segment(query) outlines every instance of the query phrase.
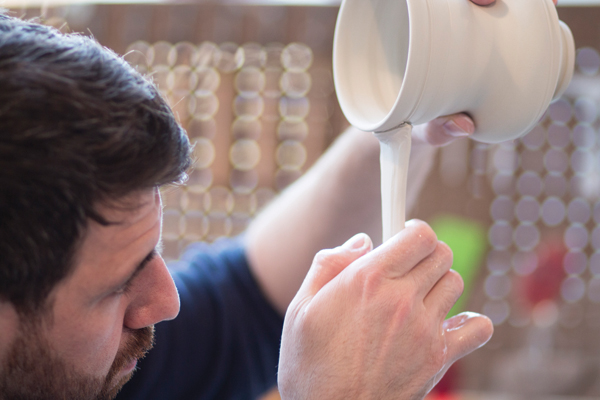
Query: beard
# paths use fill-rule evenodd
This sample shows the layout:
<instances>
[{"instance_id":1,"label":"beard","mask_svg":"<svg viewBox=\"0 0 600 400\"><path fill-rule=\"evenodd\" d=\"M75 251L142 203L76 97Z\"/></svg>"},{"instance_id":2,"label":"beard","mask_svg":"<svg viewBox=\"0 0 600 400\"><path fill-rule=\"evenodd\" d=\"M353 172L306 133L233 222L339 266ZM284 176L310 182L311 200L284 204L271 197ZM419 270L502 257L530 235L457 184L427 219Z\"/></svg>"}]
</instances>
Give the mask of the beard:
<instances>
[{"instance_id":1,"label":"beard","mask_svg":"<svg viewBox=\"0 0 600 400\"><path fill-rule=\"evenodd\" d=\"M133 371L119 380L115 381L120 371L127 365L135 359L141 359L152 348L154 341L154 326L131 331L124 345L118 352L105 378L100 378L83 374L60 358L40 333L39 324L28 324L22 325L20 334L11 346L0 370L0 400L7 400L109 400L114 399L122 387L133 375Z\"/></svg>"}]
</instances>

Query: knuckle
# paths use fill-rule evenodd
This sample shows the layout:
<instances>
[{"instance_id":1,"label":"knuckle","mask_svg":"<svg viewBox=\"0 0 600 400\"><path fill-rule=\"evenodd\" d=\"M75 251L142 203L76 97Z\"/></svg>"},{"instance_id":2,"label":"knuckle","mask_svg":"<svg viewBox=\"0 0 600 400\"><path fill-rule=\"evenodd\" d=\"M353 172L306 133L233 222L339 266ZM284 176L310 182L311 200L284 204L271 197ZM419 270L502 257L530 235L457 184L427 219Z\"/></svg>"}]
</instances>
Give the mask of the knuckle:
<instances>
[{"instance_id":1,"label":"knuckle","mask_svg":"<svg viewBox=\"0 0 600 400\"><path fill-rule=\"evenodd\" d=\"M361 292L363 297L367 298L371 298L381 292L382 278L381 274L377 271L365 268L361 268L356 271L355 278L359 284L361 288Z\"/></svg>"},{"instance_id":2,"label":"knuckle","mask_svg":"<svg viewBox=\"0 0 600 400\"><path fill-rule=\"evenodd\" d=\"M426 223L422 221L418 221L414 226L415 235L418 236L423 245L427 247L430 251L434 251L438 243L436 234L430 226Z\"/></svg>"},{"instance_id":3,"label":"knuckle","mask_svg":"<svg viewBox=\"0 0 600 400\"><path fill-rule=\"evenodd\" d=\"M411 325L411 317L410 308L407 304L401 303L396 308L393 313L388 314L393 327L397 330L401 330L407 326ZM415 344L419 338L416 334L414 340Z\"/></svg>"},{"instance_id":4,"label":"knuckle","mask_svg":"<svg viewBox=\"0 0 600 400\"><path fill-rule=\"evenodd\" d=\"M323 249L325 250L320 250L315 256L313 262L313 263L318 264L325 264L334 259L335 253L333 249Z\"/></svg>"},{"instance_id":5,"label":"knuckle","mask_svg":"<svg viewBox=\"0 0 600 400\"><path fill-rule=\"evenodd\" d=\"M405 279L407 279L408 286L406 289L406 291L411 298L415 297L417 295L418 289L422 287L425 283L426 277L422 276L418 274L410 273L412 274L407 274Z\"/></svg>"},{"instance_id":6,"label":"knuckle","mask_svg":"<svg viewBox=\"0 0 600 400\"><path fill-rule=\"evenodd\" d=\"M453 263L453 253L449 246L442 242L438 242L436 247L433 253L430 257L432 261L441 266L447 270L451 270L450 269Z\"/></svg>"},{"instance_id":7,"label":"knuckle","mask_svg":"<svg viewBox=\"0 0 600 400\"><path fill-rule=\"evenodd\" d=\"M464 289L464 281L459 273L453 270L449 270L446 276L449 281L449 285L452 291L457 294L457 297L461 295L463 293Z\"/></svg>"},{"instance_id":8,"label":"knuckle","mask_svg":"<svg viewBox=\"0 0 600 400\"><path fill-rule=\"evenodd\" d=\"M389 319L388 323L395 324L402 330L409 326L415 329L421 328L420 323L424 314L419 312L418 308L419 304L417 300L416 291L412 288L405 285L399 286L395 284L390 285L388 279L378 274L367 274L361 283L361 301L369 304L376 313Z\"/></svg>"},{"instance_id":9,"label":"knuckle","mask_svg":"<svg viewBox=\"0 0 600 400\"><path fill-rule=\"evenodd\" d=\"M459 273L454 270L450 270L448 273L452 280L453 280L454 284L457 288L460 288L461 292L464 288L464 282L462 277Z\"/></svg>"},{"instance_id":10,"label":"knuckle","mask_svg":"<svg viewBox=\"0 0 600 400\"><path fill-rule=\"evenodd\" d=\"M389 303L391 309L393 306L393 311L389 314L397 331L401 331L410 327L412 331L412 339L414 343L420 343L425 337L424 332L426 332L425 322L420 318L414 318L415 314L415 303L413 298L406 297L398 299L395 303Z\"/></svg>"},{"instance_id":11,"label":"knuckle","mask_svg":"<svg viewBox=\"0 0 600 400\"><path fill-rule=\"evenodd\" d=\"M439 241L438 241L436 249L440 254L443 258L447 258L451 260L453 259L453 253L451 249L445 242Z\"/></svg>"},{"instance_id":12,"label":"knuckle","mask_svg":"<svg viewBox=\"0 0 600 400\"><path fill-rule=\"evenodd\" d=\"M416 306L415 296L409 292L408 295L402 296L397 300L396 308L399 314L403 316L407 316L412 315L415 310Z\"/></svg>"}]
</instances>

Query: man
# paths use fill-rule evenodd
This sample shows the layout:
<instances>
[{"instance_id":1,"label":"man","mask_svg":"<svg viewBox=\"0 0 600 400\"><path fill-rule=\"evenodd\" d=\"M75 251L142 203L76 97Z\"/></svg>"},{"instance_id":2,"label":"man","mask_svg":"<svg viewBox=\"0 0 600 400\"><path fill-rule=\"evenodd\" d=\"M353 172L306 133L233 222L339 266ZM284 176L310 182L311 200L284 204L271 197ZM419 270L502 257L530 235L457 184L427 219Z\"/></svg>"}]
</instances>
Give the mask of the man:
<instances>
[{"instance_id":1,"label":"man","mask_svg":"<svg viewBox=\"0 0 600 400\"><path fill-rule=\"evenodd\" d=\"M488 318L468 313L443 321L462 290L462 279L451 269L451 252L423 222L412 221L404 231L373 251L371 238L362 233L337 246L358 230L379 235L377 143L367 134L349 130L311 171L253 222L244 239L190 247L172 278L160 255L161 209L159 186L184 180L190 161L188 140L154 87L114 54L79 35L64 36L52 29L0 15L0 247L3 257L0 267L0 399L111 399L123 388L119 397L144 399L255 398L274 384L277 375L283 398L367 399L373 397L411 399L423 397L454 361L486 342L493 331ZM425 172L432 145L474 132L473 123L465 114L442 118L416 130L412 169ZM413 199L420 183L412 181ZM155 340L155 348L141 360ZM123 387L137 369L134 379Z\"/></svg>"},{"instance_id":2,"label":"man","mask_svg":"<svg viewBox=\"0 0 600 400\"><path fill-rule=\"evenodd\" d=\"M119 58L80 36L65 37L48 28L0 15L0 165L0 245L4 255L0 270L0 398L74 398L112 397L133 367L131 363L152 345L152 323L175 317L179 306L175 287L156 249L160 233L160 199L156 188L163 184L181 180L190 163L188 142L184 132L177 126L170 110L151 85L135 74ZM127 285L135 275L136 284L129 295Z\"/></svg>"}]
</instances>

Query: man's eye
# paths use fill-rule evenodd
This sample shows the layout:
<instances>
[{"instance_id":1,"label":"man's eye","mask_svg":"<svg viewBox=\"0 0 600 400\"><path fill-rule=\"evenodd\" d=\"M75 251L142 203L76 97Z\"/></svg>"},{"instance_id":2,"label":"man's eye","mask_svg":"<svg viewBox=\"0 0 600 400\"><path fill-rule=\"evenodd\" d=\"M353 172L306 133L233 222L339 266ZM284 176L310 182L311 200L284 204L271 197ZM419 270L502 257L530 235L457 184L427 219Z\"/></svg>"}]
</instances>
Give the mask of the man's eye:
<instances>
[{"instance_id":1,"label":"man's eye","mask_svg":"<svg viewBox=\"0 0 600 400\"><path fill-rule=\"evenodd\" d=\"M116 295L128 294L131 289L133 279L129 279L126 283L113 292Z\"/></svg>"}]
</instances>

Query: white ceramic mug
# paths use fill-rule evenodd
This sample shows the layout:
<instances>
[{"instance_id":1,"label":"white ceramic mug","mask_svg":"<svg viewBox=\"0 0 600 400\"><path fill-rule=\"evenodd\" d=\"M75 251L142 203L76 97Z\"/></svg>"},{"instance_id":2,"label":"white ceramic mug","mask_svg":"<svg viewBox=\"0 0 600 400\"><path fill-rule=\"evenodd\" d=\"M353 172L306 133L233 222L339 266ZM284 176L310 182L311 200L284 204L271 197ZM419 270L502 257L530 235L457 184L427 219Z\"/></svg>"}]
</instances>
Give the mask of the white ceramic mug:
<instances>
[{"instance_id":1,"label":"white ceramic mug","mask_svg":"<svg viewBox=\"0 0 600 400\"><path fill-rule=\"evenodd\" d=\"M560 96L572 78L575 56L573 36L566 24L559 20L553 0L501 0L490 6L477 6L466 0L344 0L341 6L335 32L333 61L335 87L342 110L351 124L365 131L386 132L406 122L417 124L427 122L439 116L466 111L475 121L476 131L472 138L483 142L494 143L519 137L527 133L542 117L551 100Z\"/></svg>"}]
</instances>

